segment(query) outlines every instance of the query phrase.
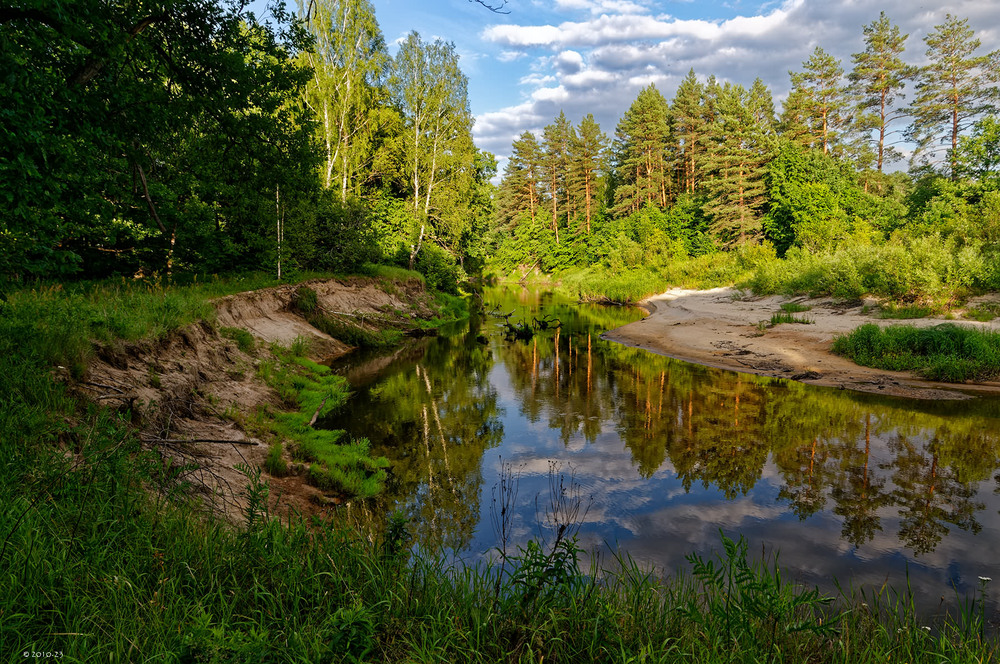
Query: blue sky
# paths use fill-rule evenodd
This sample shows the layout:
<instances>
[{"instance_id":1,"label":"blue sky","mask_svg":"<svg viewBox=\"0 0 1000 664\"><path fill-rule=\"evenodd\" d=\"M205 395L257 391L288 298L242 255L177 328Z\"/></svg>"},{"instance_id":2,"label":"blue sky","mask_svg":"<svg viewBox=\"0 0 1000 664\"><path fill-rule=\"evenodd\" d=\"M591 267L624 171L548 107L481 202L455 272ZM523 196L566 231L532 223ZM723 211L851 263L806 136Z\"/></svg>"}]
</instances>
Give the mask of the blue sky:
<instances>
[{"instance_id":1,"label":"blue sky","mask_svg":"<svg viewBox=\"0 0 1000 664\"><path fill-rule=\"evenodd\" d=\"M414 29L427 41L436 37L454 42L469 80L470 104L477 121L474 130L477 145L501 157L501 171L512 140L525 130L539 130L563 110L573 123L592 112L606 134L613 135L617 122L643 86L654 83L669 100L690 68L703 80L709 75L748 87L758 76L770 87L779 105L789 88L788 70L798 70L817 45L841 60L846 71L851 69L851 54L863 51L863 27L877 19L881 10L909 36L905 59L914 65L926 62L922 38L949 13L969 20L983 44L982 53L1000 48L1000 0L956 0L942 4L928 0L774 0L508 0L508 14L494 14L470 0L372 0L390 51L395 52L395 42Z\"/></svg>"}]
</instances>

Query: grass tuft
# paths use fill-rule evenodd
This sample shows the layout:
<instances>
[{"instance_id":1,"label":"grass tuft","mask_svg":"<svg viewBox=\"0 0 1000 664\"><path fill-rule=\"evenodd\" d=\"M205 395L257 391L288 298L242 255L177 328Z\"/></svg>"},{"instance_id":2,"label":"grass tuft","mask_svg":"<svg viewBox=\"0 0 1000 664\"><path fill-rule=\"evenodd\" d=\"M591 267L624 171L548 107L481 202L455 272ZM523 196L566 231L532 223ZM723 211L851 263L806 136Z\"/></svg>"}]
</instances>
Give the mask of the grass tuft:
<instances>
[{"instance_id":1,"label":"grass tuft","mask_svg":"<svg viewBox=\"0 0 1000 664\"><path fill-rule=\"evenodd\" d=\"M836 339L832 351L849 358L858 364L887 370L914 371L929 379L950 382L990 379L1000 375L1000 334L947 323L927 328L899 325L882 328L874 324L866 324Z\"/></svg>"}]
</instances>

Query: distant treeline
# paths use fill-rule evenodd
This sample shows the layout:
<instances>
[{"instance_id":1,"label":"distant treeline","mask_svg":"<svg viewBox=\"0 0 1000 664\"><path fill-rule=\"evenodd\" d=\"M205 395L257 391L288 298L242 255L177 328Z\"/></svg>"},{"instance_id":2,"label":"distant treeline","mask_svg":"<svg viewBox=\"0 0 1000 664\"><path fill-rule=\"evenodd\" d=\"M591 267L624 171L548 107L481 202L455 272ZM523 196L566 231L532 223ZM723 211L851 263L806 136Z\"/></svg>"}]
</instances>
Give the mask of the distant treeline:
<instances>
[{"instance_id":1,"label":"distant treeline","mask_svg":"<svg viewBox=\"0 0 1000 664\"><path fill-rule=\"evenodd\" d=\"M916 68L903 60L907 37L884 15L864 28L865 50L853 55L851 71L818 46L799 72L790 72L792 89L777 115L769 88L758 78L749 88L689 72L669 102L653 84L642 90L618 123L613 139L605 134L589 114L576 127L561 113L539 136L527 131L515 141L498 195L492 249L497 266L538 265L546 272L579 265L602 265L608 269L663 266L679 258L755 244L771 245L779 257L790 251L826 254L844 246L905 244L936 233L949 250L988 258L1000 239L1000 124L995 116L1000 76L1000 50L984 55L968 21L949 15L925 37L928 65ZM909 172L886 173L886 166L903 158L898 145L914 146ZM986 273L969 276L970 285L998 277Z\"/></svg>"}]
</instances>

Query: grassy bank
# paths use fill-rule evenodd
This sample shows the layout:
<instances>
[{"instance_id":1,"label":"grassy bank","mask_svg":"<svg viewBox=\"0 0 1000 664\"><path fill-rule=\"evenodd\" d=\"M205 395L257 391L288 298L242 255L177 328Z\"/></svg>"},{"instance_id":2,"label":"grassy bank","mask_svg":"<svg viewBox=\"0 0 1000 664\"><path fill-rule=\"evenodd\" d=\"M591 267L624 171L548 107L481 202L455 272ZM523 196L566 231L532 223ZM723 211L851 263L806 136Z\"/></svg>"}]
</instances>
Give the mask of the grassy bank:
<instances>
[{"instance_id":1,"label":"grassy bank","mask_svg":"<svg viewBox=\"0 0 1000 664\"><path fill-rule=\"evenodd\" d=\"M832 351L849 358L858 364L887 370L914 371L929 379L950 382L993 379L1000 375L1000 334L947 323L927 328L917 328L905 325L897 325L881 328L874 324L864 325L836 339Z\"/></svg>"},{"instance_id":2,"label":"grassy bank","mask_svg":"<svg viewBox=\"0 0 1000 664\"><path fill-rule=\"evenodd\" d=\"M89 339L110 326L100 322L109 312L121 317L116 327L142 338L143 326L160 335L207 314L205 299L182 289L152 288L144 295L101 287L77 294L58 289L7 294L0 317L0 659L24 661L23 652L55 653L65 662L267 662L340 661L501 662L576 661L661 662L944 662L991 661L996 651L977 604L926 631L904 595L859 596L832 602L786 582L775 562L751 563L745 542L724 540L722 556L711 561L691 556L689 569L664 581L622 557L604 573L580 569L580 552L571 538L529 545L494 566L466 567L410 556L405 523L395 519L384 533L368 533L342 517L324 523L269 514L269 490L256 469L245 468L247 507L240 527L218 522L187 496L173 469L140 443L125 413L75 399L54 376L53 366L86 360ZM293 346L259 369L284 397L299 404L280 425L293 427L344 392L338 380L304 360ZM249 343L237 330L233 340Z\"/></svg>"}]
</instances>

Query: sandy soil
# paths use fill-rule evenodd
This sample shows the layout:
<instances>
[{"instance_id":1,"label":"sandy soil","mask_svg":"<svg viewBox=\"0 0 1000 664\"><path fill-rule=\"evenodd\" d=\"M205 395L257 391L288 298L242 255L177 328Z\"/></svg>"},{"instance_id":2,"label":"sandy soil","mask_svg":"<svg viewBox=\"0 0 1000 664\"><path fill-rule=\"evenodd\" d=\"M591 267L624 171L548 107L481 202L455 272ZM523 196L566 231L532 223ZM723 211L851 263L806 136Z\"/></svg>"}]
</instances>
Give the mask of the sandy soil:
<instances>
[{"instance_id":1,"label":"sandy soil","mask_svg":"<svg viewBox=\"0 0 1000 664\"><path fill-rule=\"evenodd\" d=\"M194 323L160 340L100 345L82 380L76 381L63 377L79 393L130 416L146 446L159 452L209 509L237 522L244 505L243 488L248 484L237 465L262 466L269 446L242 427L258 407L288 408L255 373L260 362L270 357L269 344L275 342L287 346L300 336L309 340L309 356L322 362L351 351L351 347L311 326L292 306L296 285L240 293L215 300L216 324ZM372 328L390 324L403 327L433 314L430 297L419 282L383 284L373 279L349 278L306 282L316 291L319 308L329 314L341 314ZM280 499L280 511L290 508L309 515L341 500L306 484L300 476L292 476L270 479L273 500ZM223 326L247 329L258 341L256 349L247 354L218 332Z\"/></svg>"},{"instance_id":2,"label":"sandy soil","mask_svg":"<svg viewBox=\"0 0 1000 664\"><path fill-rule=\"evenodd\" d=\"M927 381L907 372L891 372L862 367L829 352L834 338L863 324L933 326L947 321L940 318L905 320L884 320L877 318L876 300L846 302L833 299L784 298L780 296L758 297L731 287L702 291L674 289L640 303L651 314L642 320L606 333L604 338L689 362L741 372L792 379L811 384L922 399L967 399L985 393L1000 394L1000 382L955 385ZM786 300L813 307L810 311L793 315L816 321L812 324L782 324L762 331L757 323L768 322ZM966 321L961 323L1000 330L999 319L989 323ZM975 298L969 306L985 300L997 301L997 295Z\"/></svg>"}]
</instances>

